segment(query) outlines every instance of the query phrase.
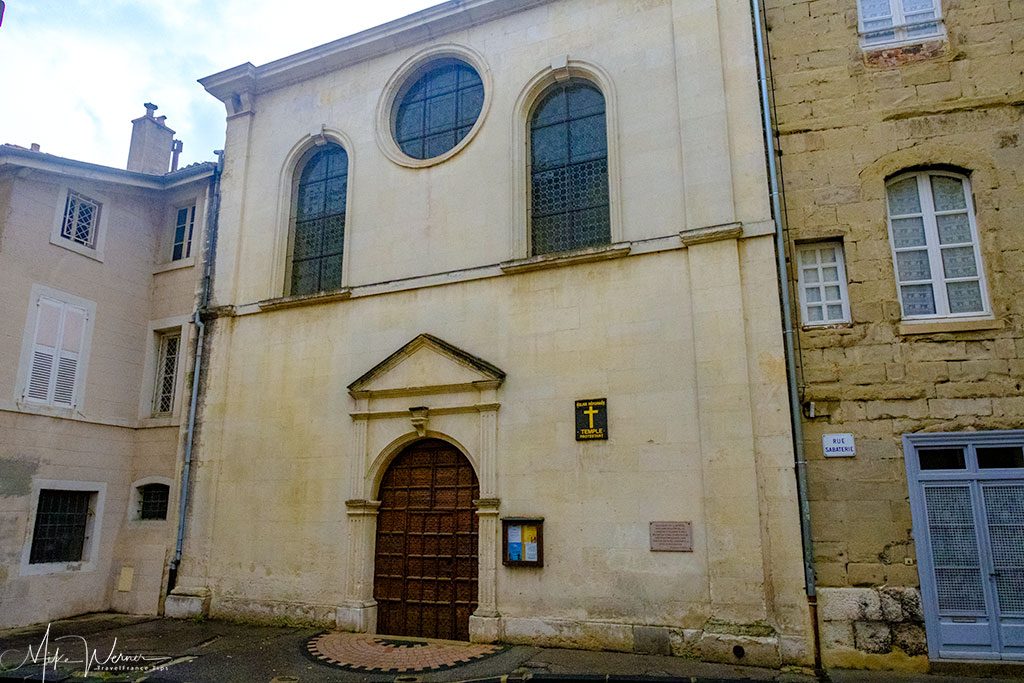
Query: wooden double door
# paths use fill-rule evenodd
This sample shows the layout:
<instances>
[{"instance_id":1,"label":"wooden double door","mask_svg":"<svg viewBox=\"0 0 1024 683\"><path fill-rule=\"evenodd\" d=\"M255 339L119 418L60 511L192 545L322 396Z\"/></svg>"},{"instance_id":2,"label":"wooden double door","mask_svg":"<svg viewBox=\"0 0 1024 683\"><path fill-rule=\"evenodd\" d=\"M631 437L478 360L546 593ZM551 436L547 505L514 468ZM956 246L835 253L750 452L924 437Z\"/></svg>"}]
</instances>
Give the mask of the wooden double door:
<instances>
[{"instance_id":1,"label":"wooden double door","mask_svg":"<svg viewBox=\"0 0 1024 683\"><path fill-rule=\"evenodd\" d=\"M468 640L469 617L477 607L478 585L478 522L474 502L479 496L479 484L471 463L449 443L434 439L425 439L410 445L393 460L383 476L379 493L380 506L377 523L375 559L374 596L377 603L377 631L384 634L462 640Z\"/></svg>"}]
</instances>

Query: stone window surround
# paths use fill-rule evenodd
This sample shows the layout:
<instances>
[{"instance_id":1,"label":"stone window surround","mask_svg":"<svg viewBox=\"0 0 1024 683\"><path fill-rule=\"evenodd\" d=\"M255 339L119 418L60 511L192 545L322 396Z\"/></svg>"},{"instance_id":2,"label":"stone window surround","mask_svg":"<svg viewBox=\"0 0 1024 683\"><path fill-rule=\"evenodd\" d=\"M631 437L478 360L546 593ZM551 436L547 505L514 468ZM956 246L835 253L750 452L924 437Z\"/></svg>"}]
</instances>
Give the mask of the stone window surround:
<instances>
[{"instance_id":1,"label":"stone window surround","mask_svg":"<svg viewBox=\"0 0 1024 683\"><path fill-rule=\"evenodd\" d=\"M95 571L97 564L105 503L106 483L98 482L40 479L33 479L30 508L28 519L28 526L20 564L20 576L27 576L62 573L75 573ZM40 493L44 489L87 491L95 493L90 502L90 519L87 524L86 537L81 560L76 562L29 563Z\"/></svg>"},{"instance_id":2,"label":"stone window surround","mask_svg":"<svg viewBox=\"0 0 1024 683\"><path fill-rule=\"evenodd\" d=\"M190 341L190 331L191 317L186 315L167 318L150 322L147 331L147 344L144 359L142 386L140 390L139 407L140 426L147 427L172 426L178 423L182 406L187 355L186 350ZM178 360L176 371L174 405L170 414L154 416L153 404L159 352L160 336L169 332L180 332Z\"/></svg>"},{"instance_id":3,"label":"stone window surround","mask_svg":"<svg viewBox=\"0 0 1024 683\"><path fill-rule=\"evenodd\" d=\"M183 196L177 199L168 207L158 242L158 256L153 272L155 274L194 266L196 262L196 251L201 248L201 237L204 232L206 211L206 206L204 194L200 192L191 196ZM176 260L172 260L176 217L179 209L191 207L195 205L195 216L191 239L191 251L188 257Z\"/></svg>"},{"instance_id":4,"label":"stone window surround","mask_svg":"<svg viewBox=\"0 0 1024 683\"><path fill-rule=\"evenodd\" d=\"M87 257L96 261L103 262L106 235L108 230L110 203L107 197L90 189L84 192L75 187L64 184L58 186L55 216L51 231L50 242L52 244ZM71 192L77 193L94 202L100 206L99 218L95 226L96 234L93 247L89 247L73 241L62 236L62 229L68 197Z\"/></svg>"},{"instance_id":5,"label":"stone window surround","mask_svg":"<svg viewBox=\"0 0 1024 683\"><path fill-rule=\"evenodd\" d=\"M347 290L350 269L352 204L355 161L354 147L348 136L340 130L321 124L320 128L310 132L295 144L286 156L279 177L281 181L279 189L277 231L274 242L270 286L268 298L276 301L313 298L336 295ZM292 245L298 195L298 184L307 157L327 144L336 144L346 151L348 159L348 169L345 212L345 225L342 254L341 287L331 292L297 296L289 295Z\"/></svg>"},{"instance_id":6,"label":"stone window surround","mask_svg":"<svg viewBox=\"0 0 1024 683\"><path fill-rule=\"evenodd\" d=\"M514 260L529 259L532 253L530 241L531 228L530 221L530 123L533 109L551 85L577 78L591 82L605 97L605 118L608 149L608 165L610 244L620 243L624 240L621 216L620 165L620 152L616 95L613 80L607 72L596 64L562 55L554 57L550 64L535 75L522 90L514 105L511 168L513 169L511 239Z\"/></svg>"},{"instance_id":7,"label":"stone window surround","mask_svg":"<svg viewBox=\"0 0 1024 683\"><path fill-rule=\"evenodd\" d=\"M171 478L160 476L148 476L132 482L129 492L129 499L127 507L127 519L130 524L147 526L161 524L166 524L171 518L172 505L174 501L174 483ZM141 499L141 488L148 484L161 484L169 487L168 516L164 519L142 519L139 515L139 510Z\"/></svg>"},{"instance_id":8,"label":"stone window surround","mask_svg":"<svg viewBox=\"0 0 1024 683\"><path fill-rule=\"evenodd\" d=\"M19 361L14 399L17 410L57 417L70 417L81 414L89 362L91 354L91 344L96 312L96 304L86 299L40 284L34 284L31 289L30 297ZM37 303L41 297L45 297L65 302L86 309L87 317L83 333L83 341L78 357L77 377L74 392L73 407L56 406L23 399L29 377L29 370L31 365L38 311Z\"/></svg>"},{"instance_id":9,"label":"stone window surround","mask_svg":"<svg viewBox=\"0 0 1024 683\"><path fill-rule=\"evenodd\" d=\"M942 167L924 167L912 169L894 174L885 179L886 194L891 184L908 178L935 175L943 175L956 178L963 182L964 192L979 280L983 310L969 313L951 313L947 310L940 312L939 295L935 294L935 305L936 313L927 315L909 316L902 314L901 323L908 328L916 324L946 322L987 322L993 319L991 304L981 246L980 232L977 225L976 210L970 174ZM931 252L938 249L939 240L933 225L935 216L934 206L929 213L922 204L925 227L926 245L929 251L929 265L937 257ZM903 303L890 217L889 216L888 199L886 199L886 221L889 243L893 261L893 274L896 286L896 295L902 311ZM945 286L945 278L933 277L931 281L934 290ZM945 302L945 293L941 298Z\"/></svg>"},{"instance_id":10,"label":"stone window surround","mask_svg":"<svg viewBox=\"0 0 1024 683\"><path fill-rule=\"evenodd\" d=\"M396 164L413 169L427 168L444 162L458 154L470 144L483 125L488 113L493 95L492 75L482 55L469 47L452 43L433 46L418 52L402 63L387 82L378 101L375 116L375 136L378 146L385 156ZM441 155L425 159L416 159L405 154L395 142L393 132L397 106L405 90L436 61L445 58L453 58L464 62L476 70L483 84L484 98L479 116L467 135L451 149Z\"/></svg>"}]
</instances>

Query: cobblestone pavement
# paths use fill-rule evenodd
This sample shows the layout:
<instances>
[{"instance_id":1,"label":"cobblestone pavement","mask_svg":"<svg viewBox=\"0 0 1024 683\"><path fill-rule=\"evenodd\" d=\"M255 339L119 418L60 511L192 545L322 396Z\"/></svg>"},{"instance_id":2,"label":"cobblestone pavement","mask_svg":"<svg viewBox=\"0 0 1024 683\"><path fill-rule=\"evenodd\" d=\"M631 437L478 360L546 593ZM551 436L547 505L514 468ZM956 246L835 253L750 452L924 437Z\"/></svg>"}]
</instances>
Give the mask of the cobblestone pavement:
<instances>
[{"instance_id":1,"label":"cobblestone pavement","mask_svg":"<svg viewBox=\"0 0 1024 683\"><path fill-rule=\"evenodd\" d=\"M731 681L774 681L778 683L816 683L807 672L702 663L677 657L513 646L488 646L396 637L343 634L296 626L260 626L214 620L198 621L106 614L94 614L0 633L0 680L44 680L41 656L47 655L45 681L81 681L176 683L194 682L301 683L348 681L390 682L397 681L488 681L551 680L684 681L700 683ZM834 683L967 683L1006 683L1008 679L834 671L828 673Z\"/></svg>"}]
</instances>

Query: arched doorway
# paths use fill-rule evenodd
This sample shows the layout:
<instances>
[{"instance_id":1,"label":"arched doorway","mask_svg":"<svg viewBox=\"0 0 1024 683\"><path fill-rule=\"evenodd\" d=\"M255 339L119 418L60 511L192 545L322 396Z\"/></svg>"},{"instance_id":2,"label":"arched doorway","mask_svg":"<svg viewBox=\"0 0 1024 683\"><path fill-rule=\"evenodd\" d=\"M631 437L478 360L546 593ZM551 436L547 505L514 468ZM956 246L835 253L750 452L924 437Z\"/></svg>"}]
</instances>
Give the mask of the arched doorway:
<instances>
[{"instance_id":1,"label":"arched doorway","mask_svg":"<svg viewBox=\"0 0 1024 683\"><path fill-rule=\"evenodd\" d=\"M380 484L375 557L374 597L377 602L377 631L383 634L462 640L469 640L469 617L477 607L478 547L478 523L473 500L479 498L479 484L471 463L452 445L438 439L425 439L407 446L389 465Z\"/></svg>"}]
</instances>

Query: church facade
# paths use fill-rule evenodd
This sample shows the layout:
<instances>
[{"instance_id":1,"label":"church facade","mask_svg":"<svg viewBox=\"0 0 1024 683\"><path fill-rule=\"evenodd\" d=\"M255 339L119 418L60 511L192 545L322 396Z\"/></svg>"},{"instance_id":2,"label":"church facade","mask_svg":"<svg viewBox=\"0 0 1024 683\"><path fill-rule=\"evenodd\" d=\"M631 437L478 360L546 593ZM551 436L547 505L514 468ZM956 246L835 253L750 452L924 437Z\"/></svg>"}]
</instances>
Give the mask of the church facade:
<instances>
[{"instance_id":1,"label":"church facade","mask_svg":"<svg viewBox=\"0 0 1024 683\"><path fill-rule=\"evenodd\" d=\"M473 0L446 4L260 67L246 64L200 80L227 108L227 136L201 408L190 478L184 554L166 613L315 621L358 631L678 654L763 664L810 663L814 647L805 589L775 259L750 10L744 1Z\"/></svg>"}]
</instances>

